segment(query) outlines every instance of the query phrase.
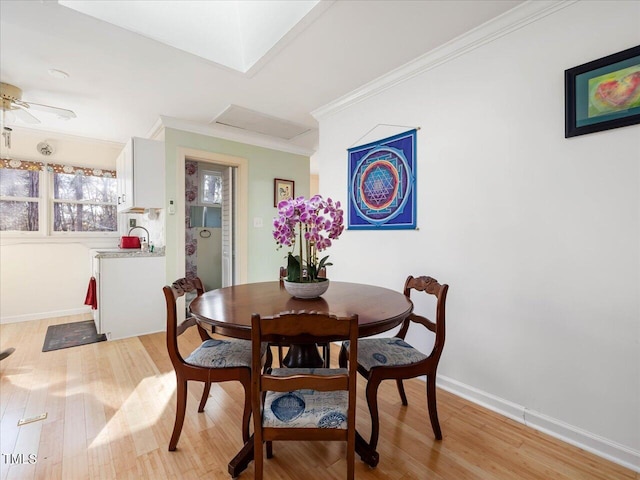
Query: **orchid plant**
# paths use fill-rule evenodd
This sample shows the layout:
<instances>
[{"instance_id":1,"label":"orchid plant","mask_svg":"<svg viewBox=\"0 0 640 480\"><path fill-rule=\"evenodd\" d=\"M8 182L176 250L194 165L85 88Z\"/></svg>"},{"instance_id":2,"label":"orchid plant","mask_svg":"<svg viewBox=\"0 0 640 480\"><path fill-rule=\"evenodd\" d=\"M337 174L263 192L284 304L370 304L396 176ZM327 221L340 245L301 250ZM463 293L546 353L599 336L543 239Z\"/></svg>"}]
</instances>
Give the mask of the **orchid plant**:
<instances>
[{"instance_id":1,"label":"orchid plant","mask_svg":"<svg viewBox=\"0 0 640 480\"><path fill-rule=\"evenodd\" d=\"M294 282L313 282L318 281L318 275L322 268L332 265L328 261L328 255L318 260L318 253L331 246L333 240L337 240L344 228L343 223L343 211L339 201L334 203L330 198L324 200L321 195L316 195L307 200L302 196L294 199L284 200L278 204L278 213L273 222L273 236L280 248L289 246L292 250L288 253L287 280Z\"/></svg>"}]
</instances>

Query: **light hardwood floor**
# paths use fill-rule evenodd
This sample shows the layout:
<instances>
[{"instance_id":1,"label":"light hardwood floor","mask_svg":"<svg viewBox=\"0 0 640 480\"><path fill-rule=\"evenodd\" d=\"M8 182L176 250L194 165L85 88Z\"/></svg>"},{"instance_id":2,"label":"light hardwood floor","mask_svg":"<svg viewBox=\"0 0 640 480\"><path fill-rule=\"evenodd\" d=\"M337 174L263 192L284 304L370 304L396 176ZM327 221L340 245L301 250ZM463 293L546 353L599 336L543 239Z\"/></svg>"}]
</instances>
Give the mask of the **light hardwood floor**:
<instances>
[{"instance_id":1,"label":"light hardwood floor","mask_svg":"<svg viewBox=\"0 0 640 480\"><path fill-rule=\"evenodd\" d=\"M242 387L236 382L214 385L204 413L196 413L202 385L190 384L185 426L176 452L166 451L175 416L175 378L166 351L163 333L42 353L42 345L48 325L82 320L86 317L76 316L0 326L0 348L15 347L17 352L0 363L1 479L184 479L228 479L227 464L241 446ZM498 415L439 389L438 406L444 440L435 442L426 411L424 383L414 380L405 383L409 406L402 407L394 383L380 386L381 435L379 444L380 464L373 470L356 458L356 479L452 479L564 479L639 480L640 475ZM265 462L265 478L319 480L345 478L344 445L339 442L275 443L273 458ZM359 380L357 428L367 439L370 425L364 395L364 381ZM197 335L186 334L181 347L190 352L199 342ZM18 420L47 412L47 419L18 427ZM252 464L239 478L253 479ZM21 453L26 464L11 464ZM37 463L28 464L29 454L37 455Z\"/></svg>"}]
</instances>

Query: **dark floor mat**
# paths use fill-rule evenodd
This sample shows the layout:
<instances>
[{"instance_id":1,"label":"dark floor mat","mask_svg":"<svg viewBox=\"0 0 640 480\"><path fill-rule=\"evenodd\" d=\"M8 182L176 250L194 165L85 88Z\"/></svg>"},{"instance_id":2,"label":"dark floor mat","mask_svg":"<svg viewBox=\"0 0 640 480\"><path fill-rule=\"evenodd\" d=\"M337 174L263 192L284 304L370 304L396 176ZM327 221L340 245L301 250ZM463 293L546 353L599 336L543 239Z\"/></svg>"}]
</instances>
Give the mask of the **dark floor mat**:
<instances>
[{"instance_id":1,"label":"dark floor mat","mask_svg":"<svg viewBox=\"0 0 640 480\"><path fill-rule=\"evenodd\" d=\"M42 351L45 352L104 341L108 340L105 334L97 334L95 324L92 319L87 321L77 322L64 324L52 325L48 327Z\"/></svg>"}]
</instances>

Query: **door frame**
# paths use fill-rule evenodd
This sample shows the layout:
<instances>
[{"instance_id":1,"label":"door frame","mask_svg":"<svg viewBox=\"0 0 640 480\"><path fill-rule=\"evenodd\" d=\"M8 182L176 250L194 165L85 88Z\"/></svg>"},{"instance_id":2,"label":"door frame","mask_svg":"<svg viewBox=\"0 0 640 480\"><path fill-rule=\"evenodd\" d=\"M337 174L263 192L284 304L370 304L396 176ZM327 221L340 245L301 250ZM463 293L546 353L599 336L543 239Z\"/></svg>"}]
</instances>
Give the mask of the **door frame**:
<instances>
[{"instance_id":1,"label":"door frame","mask_svg":"<svg viewBox=\"0 0 640 480\"><path fill-rule=\"evenodd\" d=\"M248 159L219 153L183 147L177 147L176 174L176 199L185 199L185 166L186 160L236 167L237 177L236 183L235 222L235 250L234 267L236 284L248 283ZM185 250L185 227L186 217L184 208L177 208L176 213L176 239L176 262L177 278L184 277L186 271L185 264L186 259ZM183 200L179 204L184 205Z\"/></svg>"}]
</instances>

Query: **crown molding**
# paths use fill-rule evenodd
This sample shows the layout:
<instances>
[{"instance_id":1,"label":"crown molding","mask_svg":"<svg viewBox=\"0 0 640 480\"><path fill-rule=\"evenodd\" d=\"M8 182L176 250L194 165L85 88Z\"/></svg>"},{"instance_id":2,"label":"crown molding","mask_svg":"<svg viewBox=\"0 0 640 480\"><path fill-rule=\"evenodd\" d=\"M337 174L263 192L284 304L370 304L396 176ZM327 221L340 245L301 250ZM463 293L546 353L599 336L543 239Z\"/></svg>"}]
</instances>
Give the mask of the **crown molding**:
<instances>
[{"instance_id":1,"label":"crown molding","mask_svg":"<svg viewBox=\"0 0 640 480\"><path fill-rule=\"evenodd\" d=\"M349 93L311 112L312 116L318 120L329 115L338 112L425 72L454 59L499 38L577 2L579 0L530 0L430 51L423 55L387 73Z\"/></svg>"},{"instance_id":2,"label":"crown molding","mask_svg":"<svg viewBox=\"0 0 640 480\"><path fill-rule=\"evenodd\" d=\"M194 122L190 122L172 117L160 116L160 120L162 124L162 128L169 128L223 139L284 152L306 156L310 157L314 153L313 149L303 147L291 144L268 136L248 132L231 127L219 125L206 125ZM153 130L157 131L161 128L156 124Z\"/></svg>"},{"instance_id":3,"label":"crown molding","mask_svg":"<svg viewBox=\"0 0 640 480\"><path fill-rule=\"evenodd\" d=\"M157 120L151 128L152 129L148 130L146 138L153 139L157 139L161 138L164 134L164 130L165 126L163 123L162 118L158 118Z\"/></svg>"}]
</instances>

